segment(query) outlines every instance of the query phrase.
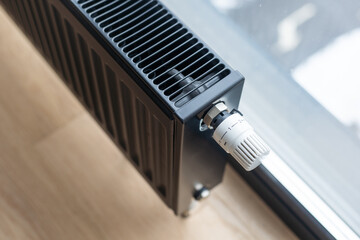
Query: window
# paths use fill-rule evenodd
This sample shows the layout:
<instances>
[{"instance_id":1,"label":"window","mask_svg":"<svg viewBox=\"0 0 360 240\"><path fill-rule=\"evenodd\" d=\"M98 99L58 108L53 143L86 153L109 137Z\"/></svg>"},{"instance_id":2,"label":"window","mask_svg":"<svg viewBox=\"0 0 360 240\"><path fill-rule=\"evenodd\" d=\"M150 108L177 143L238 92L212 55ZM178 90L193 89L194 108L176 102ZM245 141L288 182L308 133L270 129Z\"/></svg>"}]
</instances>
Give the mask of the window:
<instances>
[{"instance_id":1,"label":"window","mask_svg":"<svg viewBox=\"0 0 360 240\"><path fill-rule=\"evenodd\" d=\"M246 78L240 109L259 133L269 144L276 153L263 164L264 171L268 171L332 236L339 239L357 239L360 234L360 129L360 2L354 0L338 1L333 0L295 1L278 0L274 1L248 0L218 0L184 1L166 0L163 2L216 51L235 69L239 70Z\"/></svg>"}]
</instances>

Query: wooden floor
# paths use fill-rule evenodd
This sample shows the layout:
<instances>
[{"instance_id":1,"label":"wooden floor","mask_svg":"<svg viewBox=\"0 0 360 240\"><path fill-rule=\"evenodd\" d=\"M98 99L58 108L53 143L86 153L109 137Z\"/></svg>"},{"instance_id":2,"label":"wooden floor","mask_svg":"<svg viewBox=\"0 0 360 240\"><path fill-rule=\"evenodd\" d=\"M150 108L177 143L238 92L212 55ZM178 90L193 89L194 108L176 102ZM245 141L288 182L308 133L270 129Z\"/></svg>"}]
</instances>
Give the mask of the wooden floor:
<instances>
[{"instance_id":1,"label":"wooden floor","mask_svg":"<svg viewBox=\"0 0 360 240\"><path fill-rule=\"evenodd\" d=\"M183 219L177 217L164 205L147 184L112 143L19 30L0 6L0 239L86 240L99 239L157 239L296 239L293 234L237 175L231 168L227 167L224 182L213 191L211 197L202 203L191 217Z\"/></svg>"}]
</instances>

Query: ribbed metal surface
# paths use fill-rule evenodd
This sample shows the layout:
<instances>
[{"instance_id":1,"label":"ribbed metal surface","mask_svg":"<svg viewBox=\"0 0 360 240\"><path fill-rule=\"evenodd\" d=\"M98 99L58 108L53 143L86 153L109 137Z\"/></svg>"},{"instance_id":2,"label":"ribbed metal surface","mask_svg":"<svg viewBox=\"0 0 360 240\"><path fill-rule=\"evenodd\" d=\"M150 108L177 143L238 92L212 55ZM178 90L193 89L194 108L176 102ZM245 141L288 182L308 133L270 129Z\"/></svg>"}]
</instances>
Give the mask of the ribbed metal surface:
<instances>
[{"instance_id":1,"label":"ribbed metal surface","mask_svg":"<svg viewBox=\"0 0 360 240\"><path fill-rule=\"evenodd\" d=\"M109 60L104 60L104 54L99 52L99 47L95 45L73 25L73 20L66 18L52 1L44 0L4 0L3 3L14 18L33 42L46 57L81 101L118 146L126 153L134 164L168 205L172 204L170 194L171 190L172 160L172 137L173 127L167 117L160 111L154 111L156 105L145 96L140 96L134 92L134 88L129 86L118 74L120 66L108 64ZM116 8L113 1L83 1L83 6L87 6L87 10L91 16L97 16L97 19L104 19L98 23L109 25L118 23L110 19L109 11L124 14L122 18L130 14L136 6L140 7L139 1L128 1ZM159 5L151 3L151 8Z\"/></svg>"},{"instance_id":2,"label":"ribbed metal surface","mask_svg":"<svg viewBox=\"0 0 360 240\"><path fill-rule=\"evenodd\" d=\"M157 1L147 0L80 0L78 1L73 1L76 5L98 29L119 51L124 57L134 64L134 66L143 76L146 82L155 88L160 96L171 104L176 108L180 107L212 86L216 83L230 74L230 70L198 39L180 22Z\"/></svg>"}]
</instances>

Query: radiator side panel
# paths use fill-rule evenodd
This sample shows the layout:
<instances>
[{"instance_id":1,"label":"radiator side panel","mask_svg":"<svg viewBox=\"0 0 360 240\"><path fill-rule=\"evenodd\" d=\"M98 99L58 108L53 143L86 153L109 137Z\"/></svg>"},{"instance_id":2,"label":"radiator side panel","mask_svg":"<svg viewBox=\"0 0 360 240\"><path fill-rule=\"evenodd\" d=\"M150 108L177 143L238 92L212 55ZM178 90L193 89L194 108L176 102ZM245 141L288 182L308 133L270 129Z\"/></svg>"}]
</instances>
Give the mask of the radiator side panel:
<instances>
[{"instance_id":1,"label":"radiator side panel","mask_svg":"<svg viewBox=\"0 0 360 240\"><path fill-rule=\"evenodd\" d=\"M175 124L176 128L175 129L177 139L175 141L175 156L176 169L180 170L176 172L175 181L178 183L174 185L176 187L177 195L176 201L174 202L175 210L178 214L186 212L191 205L192 197L195 191L196 185L200 184L211 190L222 181L225 165L231 156L221 149L217 143L211 139L212 135L212 131L199 131L199 119L195 116L184 123L181 123L177 118ZM225 101L230 109L237 109L243 87L244 81L240 81L234 86L216 100Z\"/></svg>"}]
</instances>

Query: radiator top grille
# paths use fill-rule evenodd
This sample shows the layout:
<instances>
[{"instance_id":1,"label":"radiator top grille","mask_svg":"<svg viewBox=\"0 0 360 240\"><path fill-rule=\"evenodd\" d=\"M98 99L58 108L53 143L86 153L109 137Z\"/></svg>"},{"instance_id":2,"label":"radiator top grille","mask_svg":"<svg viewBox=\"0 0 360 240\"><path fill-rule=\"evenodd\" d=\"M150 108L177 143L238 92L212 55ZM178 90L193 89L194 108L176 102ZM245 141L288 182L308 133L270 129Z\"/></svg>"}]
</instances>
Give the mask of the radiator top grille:
<instances>
[{"instance_id":1,"label":"radiator top grille","mask_svg":"<svg viewBox=\"0 0 360 240\"><path fill-rule=\"evenodd\" d=\"M231 73L230 69L195 36L164 7L158 1L150 0L77 0L77 7L96 25L98 29L119 51L123 57L127 59L153 89L166 101L175 108L179 108Z\"/></svg>"}]
</instances>

